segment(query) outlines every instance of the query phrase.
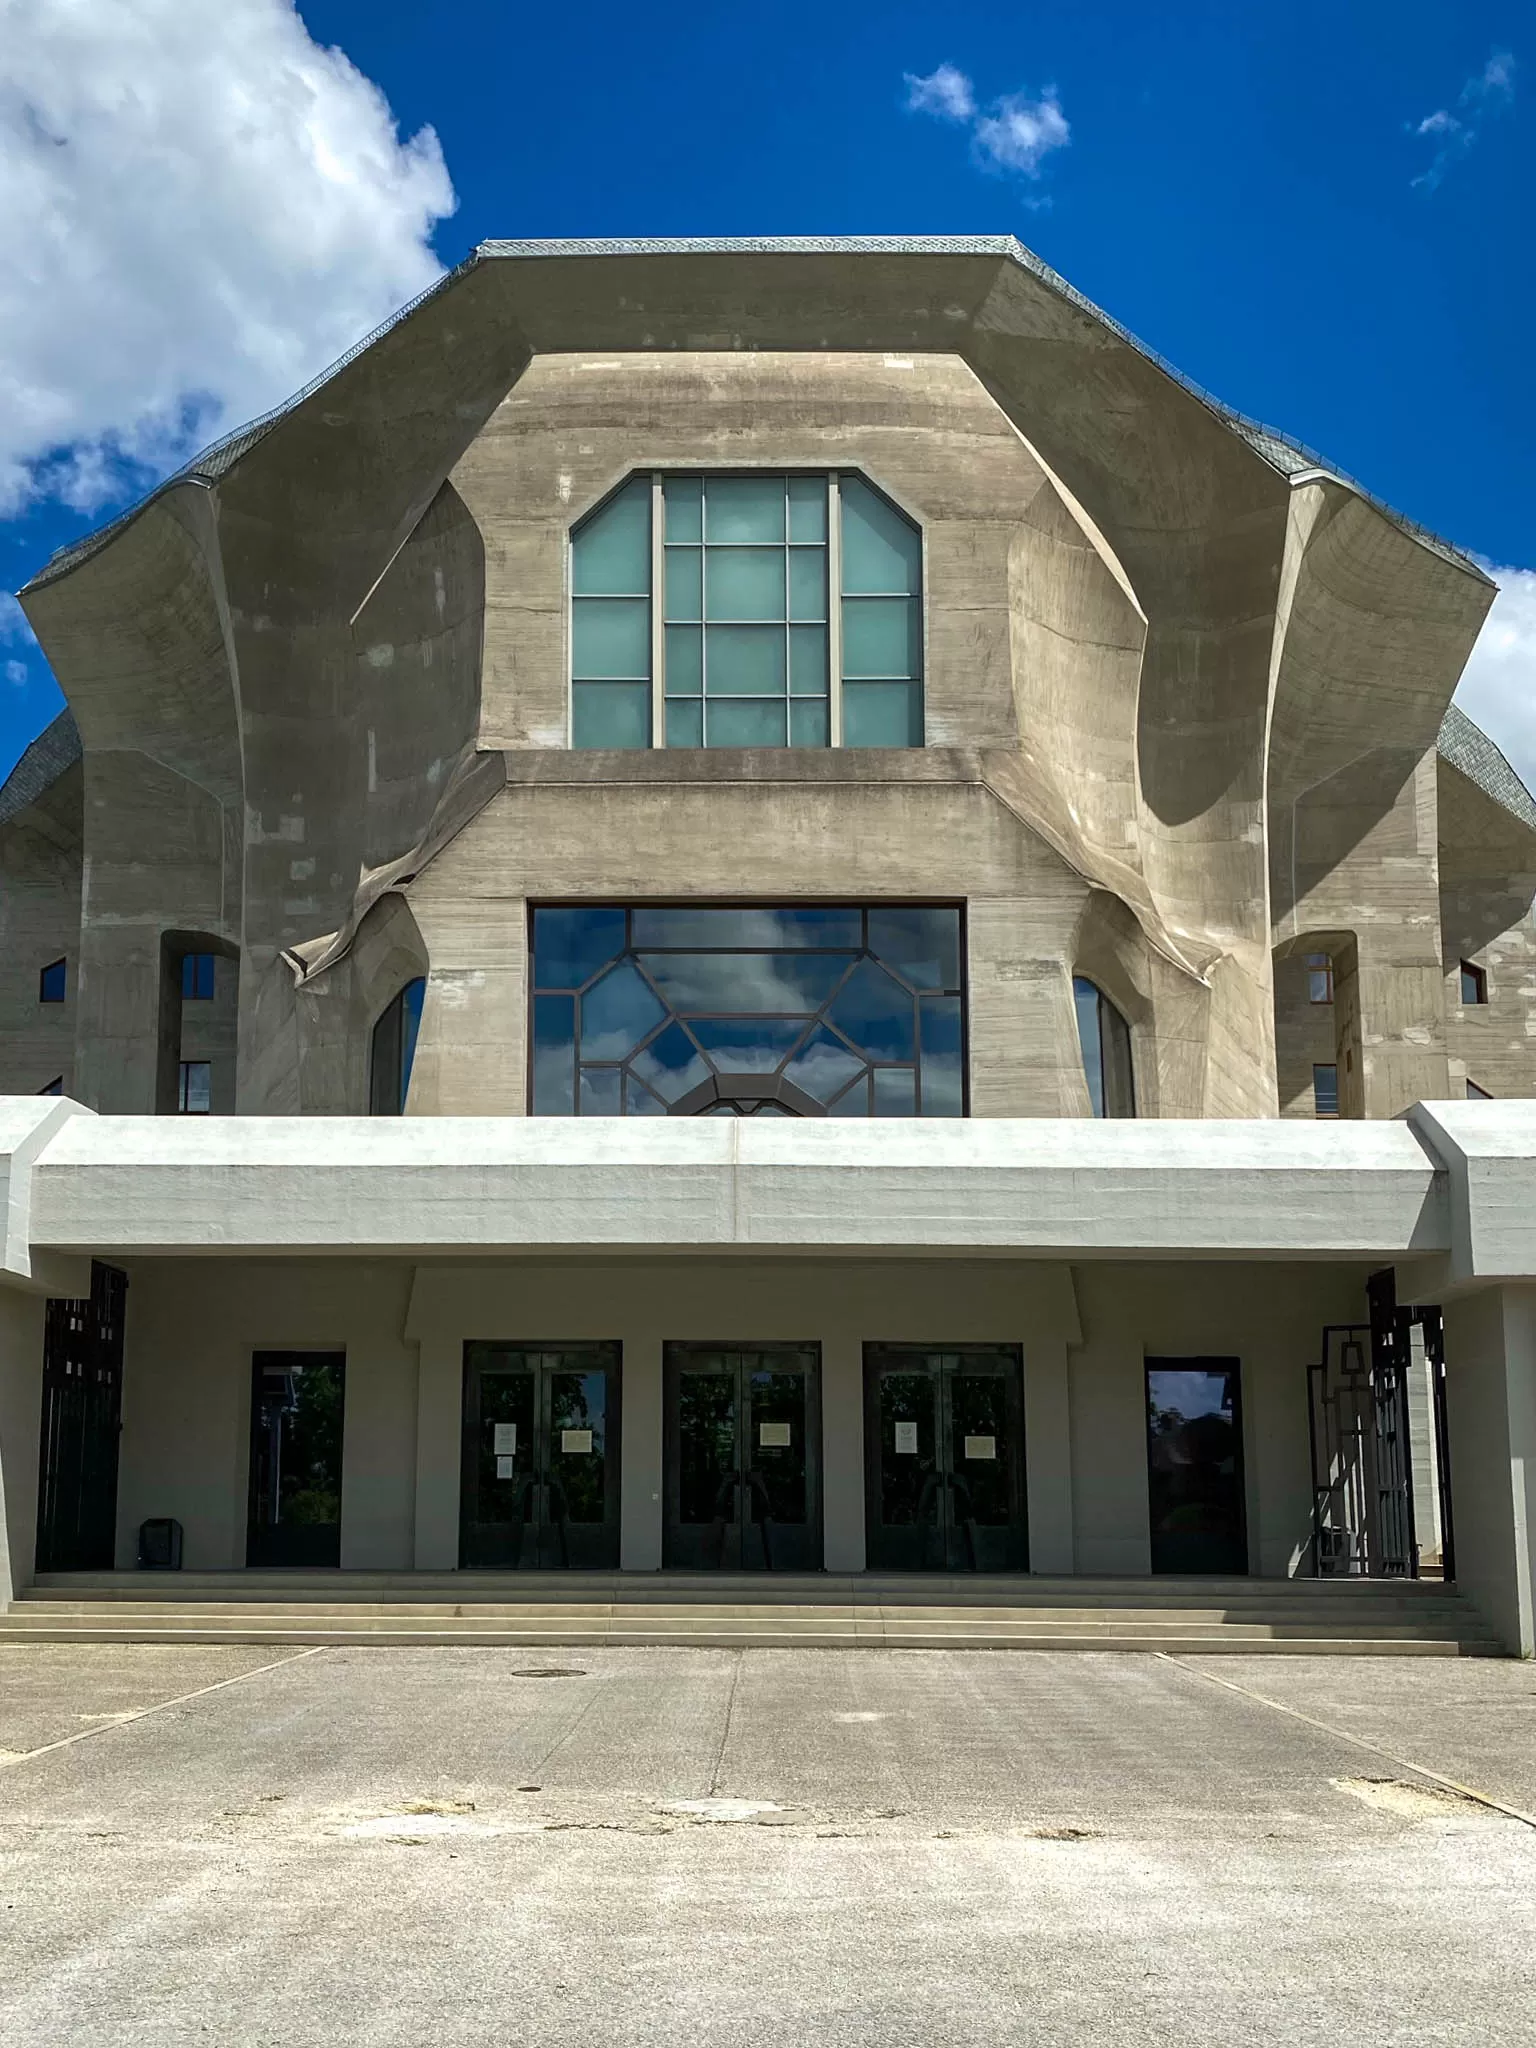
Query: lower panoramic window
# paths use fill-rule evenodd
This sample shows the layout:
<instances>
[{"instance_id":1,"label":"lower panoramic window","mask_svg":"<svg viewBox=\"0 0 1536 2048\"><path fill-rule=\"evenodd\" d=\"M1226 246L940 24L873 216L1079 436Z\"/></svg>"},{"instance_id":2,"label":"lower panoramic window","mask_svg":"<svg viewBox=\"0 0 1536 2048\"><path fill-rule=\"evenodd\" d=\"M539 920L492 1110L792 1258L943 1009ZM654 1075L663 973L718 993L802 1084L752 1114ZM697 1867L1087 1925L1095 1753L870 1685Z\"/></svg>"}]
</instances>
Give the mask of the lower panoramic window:
<instances>
[{"instance_id":1,"label":"lower panoramic window","mask_svg":"<svg viewBox=\"0 0 1536 2048\"><path fill-rule=\"evenodd\" d=\"M532 1104L535 1115L959 1116L965 1113L963 931L958 905L634 906L540 907L533 912Z\"/></svg>"}]
</instances>

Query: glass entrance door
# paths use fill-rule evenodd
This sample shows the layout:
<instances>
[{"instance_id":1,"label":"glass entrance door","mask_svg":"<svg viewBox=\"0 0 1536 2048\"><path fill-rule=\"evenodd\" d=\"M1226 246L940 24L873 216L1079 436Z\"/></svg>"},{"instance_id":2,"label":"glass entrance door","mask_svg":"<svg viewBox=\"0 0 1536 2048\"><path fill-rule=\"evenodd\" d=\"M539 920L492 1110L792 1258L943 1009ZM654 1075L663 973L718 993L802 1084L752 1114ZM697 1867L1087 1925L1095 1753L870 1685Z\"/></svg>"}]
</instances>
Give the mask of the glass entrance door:
<instances>
[{"instance_id":1,"label":"glass entrance door","mask_svg":"<svg viewBox=\"0 0 1536 2048\"><path fill-rule=\"evenodd\" d=\"M1239 1361L1225 1358L1147 1359L1146 1365L1151 1566L1154 1573L1244 1575L1248 1572Z\"/></svg>"},{"instance_id":2,"label":"glass entrance door","mask_svg":"<svg viewBox=\"0 0 1536 2048\"><path fill-rule=\"evenodd\" d=\"M262 1351L253 1357L247 1565L258 1568L334 1568L340 1566L345 1353Z\"/></svg>"},{"instance_id":3,"label":"glass entrance door","mask_svg":"<svg viewBox=\"0 0 1536 2048\"><path fill-rule=\"evenodd\" d=\"M873 1571L1020 1572L1028 1569L1021 1356L1013 1347L948 1347L866 1346L865 1383L867 1567Z\"/></svg>"},{"instance_id":4,"label":"glass entrance door","mask_svg":"<svg viewBox=\"0 0 1536 2048\"><path fill-rule=\"evenodd\" d=\"M819 1457L819 1350L814 1346L744 1348L672 1344L666 1349L666 1516L663 1560L670 1569L818 1571L822 1566Z\"/></svg>"},{"instance_id":5,"label":"glass entrance door","mask_svg":"<svg viewBox=\"0 0 1536 2048\"><path fill-rule=\"evenodd\" d=\"M619 1565L618 1345L606 1343L533 1346L471 1341L465 1348L460 1567L489 1570L613 1570Z\"/></svg>"}]
</instances>

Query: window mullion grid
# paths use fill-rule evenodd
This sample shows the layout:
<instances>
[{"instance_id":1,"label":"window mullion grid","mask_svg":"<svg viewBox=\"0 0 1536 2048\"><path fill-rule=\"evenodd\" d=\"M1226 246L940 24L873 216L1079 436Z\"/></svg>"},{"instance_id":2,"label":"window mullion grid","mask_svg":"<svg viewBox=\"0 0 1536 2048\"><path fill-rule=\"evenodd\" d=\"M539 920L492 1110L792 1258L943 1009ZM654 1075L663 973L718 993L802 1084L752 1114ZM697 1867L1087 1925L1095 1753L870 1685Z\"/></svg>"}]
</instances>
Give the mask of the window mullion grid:
<instances>
[{"instance_id":1,"label":"window mullion grid","mask_svg":"<svg viewBox=\"0 0 1536 2048\"><path fill-rule=\"evenodd\" d=\"M658 471L651 474L651 576L650 615L652 748L666 748L665 606L665 547L663 474Z\"/></svg>"},{"instance_id":2,"label":"window mullion grid","mask_svg":"<svg viewBox=\"0 0 1536 2048\"><path fill-rule=\"evenodd\" d=\"M842 556L839 475L835 470L829 473L827 483L827 577L829 746L839 749L843 743L842 668Z\"/></svg>"}]
</instances>

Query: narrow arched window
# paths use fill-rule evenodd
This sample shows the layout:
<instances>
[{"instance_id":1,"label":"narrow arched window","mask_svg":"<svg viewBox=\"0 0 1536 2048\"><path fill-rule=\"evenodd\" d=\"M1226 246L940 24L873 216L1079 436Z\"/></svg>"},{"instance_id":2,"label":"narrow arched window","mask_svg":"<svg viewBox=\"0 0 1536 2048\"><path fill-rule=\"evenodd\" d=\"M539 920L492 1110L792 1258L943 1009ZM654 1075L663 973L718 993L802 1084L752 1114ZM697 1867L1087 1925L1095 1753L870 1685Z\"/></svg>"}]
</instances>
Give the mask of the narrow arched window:
<instances>
[{"instance_id":1,"label":"narrow arched window","mask_svg":"<svg viewBox=\"0 0 1536 2048\"><path fill-rule=\"evenodd\" d=\"M1124 1017L1095 983L1083 977L1074 977L1073 990L1082 1057L1095 1117L1126 1118L1136 1114L1130 1029Z\"/></svg>"},{"instance_id":2,"label":"narrow arched window","mask_svg":"<svg viewBox=\"0 0 1536 2048\"><path fill-rule=\"evenodd\" d=\"M406 984L378 1019L373 1029L370 1082L370 1113L374 1115L400 1115L404 1113L419 1029L426 979L419 977Z\"/></svg>"}]
</instances>

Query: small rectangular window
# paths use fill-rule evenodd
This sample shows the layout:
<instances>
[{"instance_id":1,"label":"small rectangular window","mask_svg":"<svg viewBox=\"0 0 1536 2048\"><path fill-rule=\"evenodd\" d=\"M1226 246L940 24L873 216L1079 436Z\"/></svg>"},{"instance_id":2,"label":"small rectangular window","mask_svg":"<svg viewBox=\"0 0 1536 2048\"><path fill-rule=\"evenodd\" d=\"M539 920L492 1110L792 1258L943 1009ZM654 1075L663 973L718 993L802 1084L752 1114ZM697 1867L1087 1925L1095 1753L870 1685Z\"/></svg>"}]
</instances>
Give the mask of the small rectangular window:
<instances>
[{"instance_id":1,"label":"small rectangular window","mask_svg":"<svg viewBox=\"0 0 1536 2048\"><path fill-rule=\"evenodd\" d=\"M178 1112L189 1114L209 1114L211 1109L211 1067L208 1061L182 1061L179 1070Z\"/></svg>"},{"instance_id":2,"label":"small rectangular window","mask_svg":"<svg viewBox=\"0 0 1536 2048\"><path fill-rule=\"evenodd\" d=\"M1315 1005L1326 1005L1334 1002L1333 962L1330 955L1323 952L1307 955L1306 962L1308 977L1309 1001Z\"/></svg>"},{"instance_id":3,"label":"small rectangular window","mask_svg":"<svg viewBox=\"0 0 1536 2048\"><path fill-rule=\"evenodd\" d=\"M1463 960L1460 964L1460 1001L1465 1006L1485 1005L1488 1000L1486 971L1481 967Z\"/></svg>"},{"instance_id":4,"label":"small rectangular window","mask_svg":"<svg viewBox=\"0 0 1536 2048\"><path fill-rule=\"evenodd\" d=\"M182 1000L212 1000L215 992L215 956L206 953L184 955L182 963Z\"/></svg>"},{"instance_id":5,"label":"small rectangular window","mask_svg":"<svg viewBox=\"0 0 1536 2048\"><path fill-rule=\"evenodd\" d=\"M1313 1070L1315 1114L1320 1118L1337 1116L1339 1112L1338 1083L1338 1070L1336 1064L1315 1064Z\"/></svg>"},{"instance_id":6,"label":"small rectangular window","mask_svg":"<svg viewBox=\"0 0 1536 2048\"><path fill-rule=\"evenodd\" d=\"M65 958L60 958L42 968L39 978L39 1002L44 1003L62 1003L66 1000L67 982L67 964Z\"/></svg>"}]
</instances>

